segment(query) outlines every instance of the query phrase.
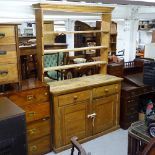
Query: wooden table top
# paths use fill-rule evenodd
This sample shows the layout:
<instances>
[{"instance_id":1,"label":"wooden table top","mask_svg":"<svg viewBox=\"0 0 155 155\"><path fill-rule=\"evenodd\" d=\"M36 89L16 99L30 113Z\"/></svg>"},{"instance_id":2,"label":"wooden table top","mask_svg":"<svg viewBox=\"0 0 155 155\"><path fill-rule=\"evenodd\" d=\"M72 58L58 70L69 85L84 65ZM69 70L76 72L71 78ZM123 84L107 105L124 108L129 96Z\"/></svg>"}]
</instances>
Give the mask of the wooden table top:
<instances>
[{"instance_id":1,"label":"wooden table top","mask_svg":"<svg viewBox=\"0 0 155 155\"><path fill-rule=\"evenodd\" d=\"M120 82L123 79L115 76L109 75L97 74L95 75L87 76L83 77L70 79L61 81L54 82L50 82L46 83L50 86L50 92L55 95L57 95L62 94L67 92L68 93L72 92L73 91L78 91L84 89L88 89L92 87L111 84L114 83Z\"/></svg>"}]
</instances>

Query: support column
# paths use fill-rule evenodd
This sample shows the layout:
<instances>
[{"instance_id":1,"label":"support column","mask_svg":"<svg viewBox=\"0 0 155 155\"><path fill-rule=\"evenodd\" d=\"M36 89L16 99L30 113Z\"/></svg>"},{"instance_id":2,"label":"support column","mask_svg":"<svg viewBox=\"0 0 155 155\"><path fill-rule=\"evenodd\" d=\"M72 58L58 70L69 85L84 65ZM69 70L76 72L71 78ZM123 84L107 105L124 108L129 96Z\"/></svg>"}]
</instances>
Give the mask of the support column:
<instances>
[{"instance_id":1,"label":"support column","mask_svg":"<svg viewBox=\"0 0 155 155\"><path fill-rule=\"evenodd\" d=\"M74 33L69 33L71 34L66 34L66 42L68 46L68 48L74 48ZM70 19L67 19L65 23L66 29L66 31L74 31L75 21ZM74 56L74 52L69 52L69 56Z\"/></svg>"},{"instance_id":2,"label":"support column","mask_svg":"<svg viewBox=\"0 0 155 155\"><path fill-rule=\"evenodd\" d=\"M125 61L131 61L135 59L136 55L136 41L137 37L138 25L138 20L125 20L124 32L123 36L124 35L125 44L123 48L124 50L125 48Z\"/></svg>"}]
</instances>

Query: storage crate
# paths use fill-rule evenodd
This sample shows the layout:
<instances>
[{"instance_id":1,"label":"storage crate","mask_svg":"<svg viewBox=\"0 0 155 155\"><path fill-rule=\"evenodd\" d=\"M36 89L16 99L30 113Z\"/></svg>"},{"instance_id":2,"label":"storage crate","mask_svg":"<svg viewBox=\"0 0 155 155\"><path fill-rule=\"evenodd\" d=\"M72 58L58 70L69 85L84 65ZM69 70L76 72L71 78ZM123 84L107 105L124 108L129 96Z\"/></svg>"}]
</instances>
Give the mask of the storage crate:
<instances>
[{"instance_id":1,"label":"storage crate","mask_svg":"<svg viewBox=\"0 0 155 155\"><path fill-rule=\"evenodd\" d=\"M144 63L144 70L143 83L151 86L155 87L155 62L150 62L148 63Z\"/></svg>"}]
</instances>

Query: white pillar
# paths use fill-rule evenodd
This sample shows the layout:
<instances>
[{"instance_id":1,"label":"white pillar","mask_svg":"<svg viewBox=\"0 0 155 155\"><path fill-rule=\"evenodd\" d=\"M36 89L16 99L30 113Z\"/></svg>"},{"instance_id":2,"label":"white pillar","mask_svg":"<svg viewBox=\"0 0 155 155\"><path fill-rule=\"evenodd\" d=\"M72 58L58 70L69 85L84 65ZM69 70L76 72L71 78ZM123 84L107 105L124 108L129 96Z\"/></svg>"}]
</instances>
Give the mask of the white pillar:
<instances>
[{"instance_id":1,"label":"white pillar","mask_svg":"<svg viewBox=\"0 0 155 155\"><path fill-rule=\"evenodd\" d=\"M124 46L125 52L125 61L131 61L135 59L136 55L136 42L138 30L138 20L125 20L124 31L124 38L125 42Z\"/></svg>"},{"instance_id":2,"label":"white pillar","mask_svg":"<svg viewBox=\"0 0 155 155\"><path fill-rule=\"evenodd\" d=\"M74 48L74 33L70 33L72 34L66 34L66 42L68 46L68 48L72 48L70 49ZM70 19L67 19L65 23L66 29L66 31L74 31L75 21ZM69 52L69 56L74 56L74 52Z\"/></svg>"}]
</instances>

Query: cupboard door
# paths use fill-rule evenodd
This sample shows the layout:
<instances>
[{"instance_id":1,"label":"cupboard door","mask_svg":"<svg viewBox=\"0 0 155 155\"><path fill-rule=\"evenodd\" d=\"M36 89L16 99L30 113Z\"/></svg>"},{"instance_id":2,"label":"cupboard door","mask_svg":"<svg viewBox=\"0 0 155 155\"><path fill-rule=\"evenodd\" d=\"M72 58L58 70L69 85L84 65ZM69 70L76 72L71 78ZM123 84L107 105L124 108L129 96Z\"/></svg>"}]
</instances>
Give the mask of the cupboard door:
<instances>
[{"instance_id":1,"label":"cupboard door","mask_svg":"<svg viewBox=\"0 0 155 155\"><path fill-rule=\"evenodd\" d=\"M117 97L118 99L117 95L111 95L111 96L104 98L97 99L93 101L93 106L94 112L96 115L94 122L94 124L93 133L96 134L111 128L116 125L116 107Z\"/></svg>"},{"instance_id":2,"label":"cupboard door","mask_svg":"<svg viewBox=\"0 0 155 155\"><path fill-rule=\"evenodd\" d=\"M76 136L77 136L79 140L84 138L87 137L88 137L88 117L87 119L88 109L89 101L84 102L78 103L77 103L73 105L62 107L60 111L61 111L61 121L62 129L61 127L62 145L65 145L70 143L70 141L71 137Z\"/></svg>"}]
</instances>

